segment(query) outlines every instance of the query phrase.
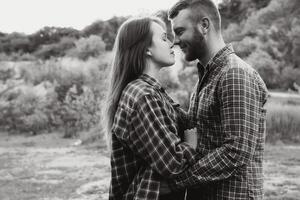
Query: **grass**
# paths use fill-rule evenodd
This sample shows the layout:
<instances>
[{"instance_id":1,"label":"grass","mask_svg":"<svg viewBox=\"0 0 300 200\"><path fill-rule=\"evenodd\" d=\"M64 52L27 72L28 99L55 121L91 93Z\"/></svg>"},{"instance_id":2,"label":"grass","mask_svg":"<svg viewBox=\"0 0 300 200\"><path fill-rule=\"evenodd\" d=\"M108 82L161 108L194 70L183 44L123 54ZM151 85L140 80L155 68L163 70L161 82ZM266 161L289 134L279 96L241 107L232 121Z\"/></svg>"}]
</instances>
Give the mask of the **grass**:
<instances>
[{"instance_id":1,"label":"grass","mask_svg":"<svg viewBox=\"0 0 300 200\"><path fill-rule=\"evenodd\" d=\"M272 143L280 142L287 143L300 143L300 98L292 97L294 98L288 97L271 97L268 102L266 106L267 110L267 132L266 141Z\"/></svg>"}]
</instances>

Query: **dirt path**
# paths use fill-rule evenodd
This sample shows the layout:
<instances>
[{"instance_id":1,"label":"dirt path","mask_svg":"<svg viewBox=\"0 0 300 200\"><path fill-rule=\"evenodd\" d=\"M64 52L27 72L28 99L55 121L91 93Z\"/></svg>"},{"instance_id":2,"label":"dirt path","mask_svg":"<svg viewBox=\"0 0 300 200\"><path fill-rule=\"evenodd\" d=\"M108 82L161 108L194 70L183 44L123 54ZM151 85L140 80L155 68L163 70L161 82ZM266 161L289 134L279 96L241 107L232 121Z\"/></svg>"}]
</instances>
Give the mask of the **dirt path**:
<instances>
[{"instance_id":1,"label":"dirt path","mask_svg":"<svg viewBox=\"0 0 300 200\"><path fill-rule=\"evenodd\" d=\"M0 150L0 199L3 200L95 200L107 199L107 194L109 178L109 159L105 154L104 149L100 150L96 148L89 148L78 146L74 146L77 140L67 139L61 139L58 134L30 137L16 136L12 137L5 135L1 135Z\"/></svg>"},{"instance_id":2,"label":"dirt path","mask_svg":"<svg viewBox=\"0 0 300 200\"><path fill-rule=\"evenodd\" d=\"M78 140L70 139L62 139L59 134L50 134L31 137L17 136L9 136L0 132L0 200L101 200L107 199L108 195L109 171L109 159L104 148L86 147L79 145L75 145ZM278 145L276 146L267 146L265 160L265 199L275 200L283 199L296 200L300 199L300 147Z\"/></svg>"}]
</instances>

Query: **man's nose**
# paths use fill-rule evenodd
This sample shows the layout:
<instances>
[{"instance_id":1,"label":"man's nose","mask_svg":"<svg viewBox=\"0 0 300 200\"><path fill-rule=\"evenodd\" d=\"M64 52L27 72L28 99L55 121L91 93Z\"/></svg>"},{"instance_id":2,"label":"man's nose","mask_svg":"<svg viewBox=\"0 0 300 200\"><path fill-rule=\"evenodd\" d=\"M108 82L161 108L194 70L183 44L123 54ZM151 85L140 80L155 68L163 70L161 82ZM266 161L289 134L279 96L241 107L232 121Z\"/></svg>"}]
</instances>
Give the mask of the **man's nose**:
<instances>
[{"instance_id":1,"label":"man's nose","mask_svg":"<svg viewBox=\"0 0 300 200\"><path fill-rule=\"evenodd\" d=\"M175 45L179 45L180 41L178 36L175 35L173 44Z\"/></svg>"}]
</instances>

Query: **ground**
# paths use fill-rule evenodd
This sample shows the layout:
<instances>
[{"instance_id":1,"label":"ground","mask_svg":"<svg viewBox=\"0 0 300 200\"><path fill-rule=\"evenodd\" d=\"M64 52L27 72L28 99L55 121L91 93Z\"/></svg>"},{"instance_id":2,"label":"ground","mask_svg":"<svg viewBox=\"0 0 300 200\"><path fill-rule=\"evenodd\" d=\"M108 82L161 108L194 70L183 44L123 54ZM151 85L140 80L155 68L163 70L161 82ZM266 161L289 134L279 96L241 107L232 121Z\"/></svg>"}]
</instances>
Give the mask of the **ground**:
<instances>
[{"instance_id":1,"label":"ground","mask_svg":"<svg viewBox=\"0 0 300 200\"><path fill-rule=\"evenodd\" d=\"M46 134L35 136L8 135L0 132L0 199L3 200L101 200L107 199L108 195L109 171L109 159L107 151L101 145L91 146L81 145L77 139L62 139L60 134ZM265 159L265 199L286 199L293 200L300 199L300 146L295 146L278 144L276 145L267 145Z\"/></svg>"}]
</instances>

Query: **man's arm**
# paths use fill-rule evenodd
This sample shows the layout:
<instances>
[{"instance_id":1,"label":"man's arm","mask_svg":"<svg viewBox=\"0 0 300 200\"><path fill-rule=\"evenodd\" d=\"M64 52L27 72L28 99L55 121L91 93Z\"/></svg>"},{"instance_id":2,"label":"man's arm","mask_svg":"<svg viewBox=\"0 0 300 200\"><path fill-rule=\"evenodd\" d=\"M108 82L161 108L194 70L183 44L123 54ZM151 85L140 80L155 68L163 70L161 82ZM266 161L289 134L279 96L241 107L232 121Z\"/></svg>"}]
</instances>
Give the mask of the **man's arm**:
<instances>
[{"instance_id":1,"label":"man's arm","mask_svg":"<svg viewBox=\"0 0 300 200\"><path fill-rule=\"evenodd\" d=\"M259 94L257 82L250 74L242 69L236 68L227 70L220 82L218 92L220 103L220 112L222 127L222 132L219 134L223 134L225 138L222 146L209 153L203 157L187 171L179 175L175 180L177 187L186 187L194 185L228 178L240 167L248 164L254 153L257 139L260 110Z\"/></svg>"}]
</instances>

